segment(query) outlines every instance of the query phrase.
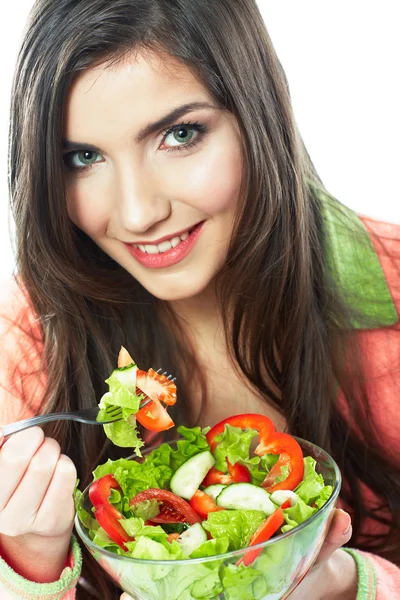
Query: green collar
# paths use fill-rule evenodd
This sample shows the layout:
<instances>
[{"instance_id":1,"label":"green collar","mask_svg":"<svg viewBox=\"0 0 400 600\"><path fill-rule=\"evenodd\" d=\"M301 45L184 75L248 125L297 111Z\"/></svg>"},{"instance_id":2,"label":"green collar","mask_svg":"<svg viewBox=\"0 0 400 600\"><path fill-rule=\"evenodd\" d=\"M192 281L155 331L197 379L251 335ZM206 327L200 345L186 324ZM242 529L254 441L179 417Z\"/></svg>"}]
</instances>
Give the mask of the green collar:
<instances>
[{"instance_id":1,"label":"green collar","mask_svg":"<svg viewBox=\"0 0 400 600\"><path fill-rule=\"evenodd\" d=\"M354 311L354 315L351 321L354 328L361 329L370 329L394 325L398 321L399 317L379 260L368 233L363 223L355 213L341 204L331 196L319 189L312 182L312 187L320 199L327 232L327 241L326 246L329 266L345 300Z\"/></svg>"}]
</instances>

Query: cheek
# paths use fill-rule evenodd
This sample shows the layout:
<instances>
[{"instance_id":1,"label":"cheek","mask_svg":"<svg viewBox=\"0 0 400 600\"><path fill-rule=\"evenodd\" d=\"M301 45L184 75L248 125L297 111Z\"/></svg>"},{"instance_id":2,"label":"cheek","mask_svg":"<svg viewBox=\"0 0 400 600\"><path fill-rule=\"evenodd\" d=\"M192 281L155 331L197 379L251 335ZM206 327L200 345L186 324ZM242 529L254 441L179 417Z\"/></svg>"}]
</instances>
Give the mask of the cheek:
<instances>
[{"instance_id":1,"label":"cheek","mask_svg":"<svg viewBox=\"0 0 400 600\"><path fill-rule=\"evenodd\" d=\"M109 207L102 197L92 191L89 191L89 187L81 186L81 184L67 187L66 193L68 212L71 219L76 226L91 237L96 237L105 233L109 221L110 215Z\"/></svg>"},{"instance_id":2,"label":"cheek","mask_svg":"<svg viewBox=\"0 0 400 600\"><path fill-rule=\"evenodd\" d=\"M186 180L188 202L209 215L218 214L234 210L237 203L242 174L242 160L240 151L234 150L228 152L223 148L219 148L213 152L204 151L200 160L197 156L193 158L193 167L188 169L189 176Z\"/></svg>"}]
</instances>

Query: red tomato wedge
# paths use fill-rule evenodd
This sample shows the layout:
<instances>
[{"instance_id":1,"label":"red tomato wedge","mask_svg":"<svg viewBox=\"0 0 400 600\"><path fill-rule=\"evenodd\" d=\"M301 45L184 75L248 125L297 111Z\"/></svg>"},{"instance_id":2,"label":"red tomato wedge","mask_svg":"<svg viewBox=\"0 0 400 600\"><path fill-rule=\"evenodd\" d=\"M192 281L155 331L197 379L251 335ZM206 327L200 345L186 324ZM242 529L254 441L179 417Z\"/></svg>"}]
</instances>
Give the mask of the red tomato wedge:
<instances>
[{"instance_id":1,"label":"red tomato wedge","mask_svg":"<svg viewBox=\"0 0 400 600\"><path fill-rule=\"evenodd\" d=\"M156 432L164 431L173 427L174 423L167 411L158 400L151 400L151 402L138 411L135 416L138 422L148 430Z\"/></svg>"},{"instance_id":2,"label":"red tomato wedge","mask_svg":"<svg viewBox=\"0 0 400 600\"><path fill-rule=\"evenodd\" d=\"M170 491L157 488L150 488L139 493L130 500L131 506L147 500L156 500L161 503L160 514L151 518L151 523L161 523L184 522L191 524L201 522L201 518L186 501Z\"/></svg>"},{"instance_id":3,"label":"red tomato wedge","mask_svg":"<svg viewBox=\"0 0 400 600\"><path fill-rule=\"evenodd\" d=\"M113 475L109 474L93 482L89 489L89 497L94 507L94 516L101 526L112 540L125 550L128 550L123 542L134 541L123 528L119 521L125 518L109 501L110 494L112 489L122 490Z\"/></svg>"},{"instance_id":4,"label":"red tomato wedge","mask_svg":"<svg viewBox=\"0 0 400 600\"><path fill-rule=\"evenodd\" d=\"M154 400L158 400L166 405L170 406L175 404L177 399L176 392L176 385L165 376L158 373L153 369L149 369L148 371L137 370L137 376L136 383L139 389L143 391L148 396Z\"/></svg>"},{"instance_id":5,"label":"red tomato wedge","mask_svg":"<svg viewBox=\"0 0 400 600\"><path fill-rule=\"evenodd\" d=\"M223 432L226 424L244 429L250 428L259 432L259 443L254 452L260 456L267 454L276 454L280 455L278 460L266 478L262 485L270 492L282 489L293 490L302 481L304 473L304 463L302 450L297 441L290 435L276 431L275 427L271 419L262 415L256 414L243 414L230 417L213 426L206 435L207 440L212 452L218 444L214 438ZM276 477L280 475L282 467L287 467L289 473L287 478L281 482L274 484Z\"/></svg>"},{"instance_id":6,"label":"red tomato wedge","mask_svg":"<svg viewBox=\"0 0 400 600\"><path fill-rule=\"evenodd\" d=\"M265 542L272 537L272 536L284 523L283 509L290 507L290 500L288 500L262 523L250 539L249 547ZM258 556L262 552L262 548L257 550L249 551L235 564L239 565L241 562L246 566L250 565Z\"/></svg>"},{"instance_id":7,"label":"red tomato wedge","mask_svg":"<svg viewBox=\"0 0 400 600\"><path fill-rule=\"evenodd\" d=\"M233 465L226 459L228 470L228 474L225 473L213 467L210 469L202 483L204 487L215 484L220 484L227 485L233 483L245 482L250 483L251 481L251 476L247 467L238 463Z\"/></svg>"},{"instance_id":8,"label":"red tomato wedge","mask_svg":"<svg viewBox=\"0 0 400 600\"><path fill-rule=\"evenodd\" d=\"M199 516L203 519L207 519L208 513L212 512L216 512L224 509L222 507L218 507L212 498L205 493L198 489L190 501L190 505Z\"/></svg>"}]
</instances>

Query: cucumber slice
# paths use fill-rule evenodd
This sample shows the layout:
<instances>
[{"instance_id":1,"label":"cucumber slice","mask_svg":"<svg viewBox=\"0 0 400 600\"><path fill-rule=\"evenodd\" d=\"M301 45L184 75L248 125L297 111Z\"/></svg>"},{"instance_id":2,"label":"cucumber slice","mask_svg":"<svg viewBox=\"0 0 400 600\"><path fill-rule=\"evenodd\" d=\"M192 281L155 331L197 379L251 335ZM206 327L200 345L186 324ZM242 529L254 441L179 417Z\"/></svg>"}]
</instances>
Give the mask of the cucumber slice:
<instances>
[{"instance_id":1,"label":"cucumber slice","mask_svg":"<svg viewBox=\"0 0 400 600\"><path fill-rule=\"evenodd\" d=\"M190 500L196 492L207 473L215 463L215 459L210 451L207 450L195 455L186 461L179 467L171 478L170 487L172 492L185 499Z\"/></svg>"},{"instance_id":2,"label":"cucumber slice","mask_svg":"<svg viewBox=\"0 0 400 600\"><path fill-rule=\"evenodd\" d=\"M208 495L215 501L217 497L222 491L226 486L227 485L219 484L213 484L204 489L204 493Z\"/></svg>"},{"instance_id":3,"label":"cucumber slice","mask_svg":"<svg viewBox=\"0 0 400 600\"><path fill-rule=\"evenodd\" d=\"M295 506L298 502L298 498L297 494L292 491L288 490L277 490L271 494L270 498L276 505L281 506L286 500L290 499L291 503L291 507Z\"/></svg>"},{"instance_id":4,"label":"cucumber slice","mask_svg":"<svg viewBox=\"0 0 400 600\"><path fill-rule=\"evenodd\" d=\"M111 374L121 383L127 387L130 391L136 395L136 376L138 368L137 365L129 365L131 366L115 369Z\"/></svg>"},{"instance_id":5,"label":"cucumber slice","mask_svg":"<svg viewBox=\"0 0 400 600\"><path fill-rule=\"evenodd\" d=\"M275 505L270 499L270 495L265 489L249 483L229 484L218 496L216 500L216 504L224 508L234 509L257 510L264 512L268 516L277 510Z\"/></svg>"},{"instance_id":6,"label":"cucumber slice","mask_svg":"<svg viewBox=\"0 0 400 600\"><path fill-rule=\"evenodd\" d=\"M182 533L177 540L180 545L182 550L186 556L188 556L208 540L207 535L200 523L196 523Z\"/></svg>"}]
</instances>

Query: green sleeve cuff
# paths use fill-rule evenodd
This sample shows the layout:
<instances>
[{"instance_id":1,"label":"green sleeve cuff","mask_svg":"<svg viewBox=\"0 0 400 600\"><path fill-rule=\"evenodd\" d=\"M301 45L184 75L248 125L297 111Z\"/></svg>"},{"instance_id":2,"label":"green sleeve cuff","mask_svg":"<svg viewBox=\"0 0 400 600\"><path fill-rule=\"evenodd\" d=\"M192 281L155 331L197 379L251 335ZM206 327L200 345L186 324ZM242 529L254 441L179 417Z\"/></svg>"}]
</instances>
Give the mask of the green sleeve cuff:
<instances>
[{"instance_id":1,"label":"green sleeve cuff","mask_svg":"<svg viewBox=\"0 0 400 600\"><path fill-rule=\"evenodd\" d=\"M374 568L370 561L356 550L347 548L341 548L353 557L356 563L358 576L358 588L356 600L376 600L376 576Z\"/></svg>"},{"instance_id":2,"label":"green sleeve cuff","mask_svg":"<svg viewBox=\"0 0 400 600\"><path fill-rule=\"evenodd\" d=\"M60 600L70 590L76 587L80 575L82 564L82 556L80 547L75 537L72 535L71 542L72 562L73 568L67 566L62 572L59 580L51 583L36 583L25 579L19 575L0 557L0 588L3 587L10 593L14 594L16 598L23 600Z\"/></svg>"}]
</instances>

